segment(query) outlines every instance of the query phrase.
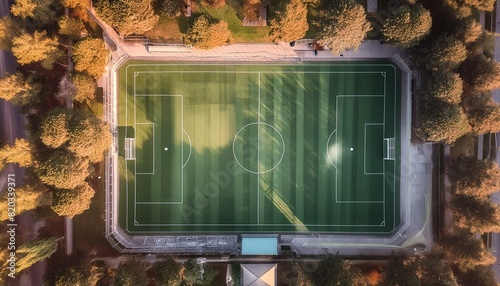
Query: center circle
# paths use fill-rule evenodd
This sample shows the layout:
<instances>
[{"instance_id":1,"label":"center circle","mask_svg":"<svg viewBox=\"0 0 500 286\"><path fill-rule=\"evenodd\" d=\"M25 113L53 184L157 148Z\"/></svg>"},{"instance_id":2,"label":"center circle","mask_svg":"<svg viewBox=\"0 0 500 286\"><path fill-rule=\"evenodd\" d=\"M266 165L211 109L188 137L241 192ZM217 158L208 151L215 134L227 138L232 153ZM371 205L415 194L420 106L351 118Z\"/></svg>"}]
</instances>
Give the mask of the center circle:
<instances>
[{"instance_id":1,"label":"center circle","mask_svg":"<svg viewBox=\"0 0 500 286\"><path fill-rule=\"evenodd\" d=\"M275 127L269 124L261 122L255 122L243 126L236 134L233 141L233 153L235 160L240 167L248 172L256 174L261 174L269 172L276 168L281 162L285 153L285 143L282 135Z\"/></svg>"}]
</instances>

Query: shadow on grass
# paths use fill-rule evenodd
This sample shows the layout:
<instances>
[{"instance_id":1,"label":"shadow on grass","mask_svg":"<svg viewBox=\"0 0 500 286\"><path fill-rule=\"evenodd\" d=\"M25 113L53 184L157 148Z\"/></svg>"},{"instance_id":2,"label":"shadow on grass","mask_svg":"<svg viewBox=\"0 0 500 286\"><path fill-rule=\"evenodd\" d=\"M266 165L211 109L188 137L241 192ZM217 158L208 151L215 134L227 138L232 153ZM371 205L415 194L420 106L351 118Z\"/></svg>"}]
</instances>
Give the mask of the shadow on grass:
<instances>
[{"instance_id":1,"label":"shadow on grass","mask_svg":"<svg viewBox=\"0 0 500 286\"><path fill-rule=\"evenodd\" d=\"M91 204L90 209L87 210L73 219L74 245L74 251L85 256L91 255L104 256L112 256L119 255L119 253L111 247L110 243L105 238L105 199L104 176L104 163L101 163L96 166L95 176L90 179L88 183L93 187L96 192ZM98 180L97 175L102 178Z\"/></svg>"},{"instance_id":2,"label":"shadow on grass","mask_svg":"<svg viewBox=\"0 0 500 286\"><path fill-rule=\"evenodd\" d=\"M188 30L188 28L189 18L188 18L183 15L180 16L176 18L177 23L179 26L179 30L182 34L186 34Z\"/></svg>"}]
</instances>

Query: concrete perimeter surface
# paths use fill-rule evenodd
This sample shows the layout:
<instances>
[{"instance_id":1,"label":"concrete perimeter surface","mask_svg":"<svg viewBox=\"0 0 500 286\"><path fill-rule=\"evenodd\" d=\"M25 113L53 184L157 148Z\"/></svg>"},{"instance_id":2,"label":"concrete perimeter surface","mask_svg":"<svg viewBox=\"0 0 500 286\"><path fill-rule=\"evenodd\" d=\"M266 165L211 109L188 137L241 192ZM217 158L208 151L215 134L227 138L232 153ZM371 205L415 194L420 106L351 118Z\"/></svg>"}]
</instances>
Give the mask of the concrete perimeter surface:
<instances>
[{"instance_id":1,"label":"concrete perimeter surface","mask_svg":"<svg viewBox=\"0 0 500 286\"><path fill-rule=\"evenodd\" d=\"M328 253L338 253L342 255L389 255L394 252L412 255L419 255L431 250L433 244L431 214L432 178L433 167L432 159L433 151L432 144L412 143L410 134L406 134L402 144L406 144L409 151L402 160L402 173L406 174L401 179L407 190L406 199L401 202L402 215L401 219L406 222L389 237L361 235L319 234L297 235L280 235L279 244L290 246L292 255L322 255ZM187 49L183 52L149 52L143 44L137 42L123 41L112 28L100 20L93 9L88 9L89 14L104 29L104 38L109 48L114 51L110 58L109 73L101 78L99 82L112 101L114 86L112 72L117 64L131 58L136 59L178 62L239 62L243 63L254 62L280 62L335 61L365 59L393 58L408 65L407 54L403 51L380 43L380 41L367 40L363 42L357 51L352 50L344 52L340 55L333 55L328 51L314 51L307 41L298 41L293 48L288 43L272 44L237 44L220 47L210 50ZM112 216L107 216L106 233L108 239L116 249L124 253L196 253L203 254L208 241L212 241L219 246L225 246L218 250L222 254L238 254L241 239L237 235L217 236L182 236L169 235L157 236L139 236L129 237L117 230L115 221ZM408 78L403 82L402 89L404 96L411 102L411 83L414 73L407 69ZM411 125L411 104L402 108L402 120ZM112 209L111 204L115 199L112 191L106 195L109 213L118 209ZM106 104L108 112L107 119L113 121L113 102ZM107 188L113 188L112 184L117 182L117 177L107 177ZM112 153L106 164L113 164ZM107 166L107 170L112 170L112 167Z\"/></svg>"}]
</instances>

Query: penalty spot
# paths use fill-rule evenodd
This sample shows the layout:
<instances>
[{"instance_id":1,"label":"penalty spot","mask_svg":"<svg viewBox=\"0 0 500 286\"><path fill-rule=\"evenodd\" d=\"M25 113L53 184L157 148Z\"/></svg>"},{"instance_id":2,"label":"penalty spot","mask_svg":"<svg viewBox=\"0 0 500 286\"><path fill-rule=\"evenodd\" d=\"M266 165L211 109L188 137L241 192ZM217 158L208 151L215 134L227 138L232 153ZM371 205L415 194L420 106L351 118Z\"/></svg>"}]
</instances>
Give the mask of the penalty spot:
<instances>
[{"instance_id":1,"label":"penalty spot","mask_svg":"<svg viewBox=\"0 0 500 286\"><path fill-rule=\"evenodd\" d=\"M166 151L168 151L168 148L166 147L163 149Z\"/></svg>"},{"instance_id":2,"label":"penalty spot","mask_svg":"<svg viewBox=\"0 0 500 286\"><path fill-rule=\"evenodd\" d=\"M350 150L351 151L353 151L355 149L351 147Z\"/></svg>"}]
</instances>

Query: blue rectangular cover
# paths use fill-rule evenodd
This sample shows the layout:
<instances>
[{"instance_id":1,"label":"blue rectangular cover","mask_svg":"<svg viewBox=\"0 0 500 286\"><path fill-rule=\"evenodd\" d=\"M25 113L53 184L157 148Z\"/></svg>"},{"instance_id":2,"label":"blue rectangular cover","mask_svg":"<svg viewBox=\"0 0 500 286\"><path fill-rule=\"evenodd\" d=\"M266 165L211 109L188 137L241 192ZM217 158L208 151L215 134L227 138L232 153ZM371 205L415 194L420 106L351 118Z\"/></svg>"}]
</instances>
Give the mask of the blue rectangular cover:
<instances>
[{"instance_id":1,"label":"blue rectangular cover","mask_svg":"<svg viewBox=\"0 0 500 286\"><path fill-rule=\"evenodd\" d=\"M242 255L277 255L277 251L278 247L277 242L277 237L242 237Z\"/></svg>"}]
</instances>

